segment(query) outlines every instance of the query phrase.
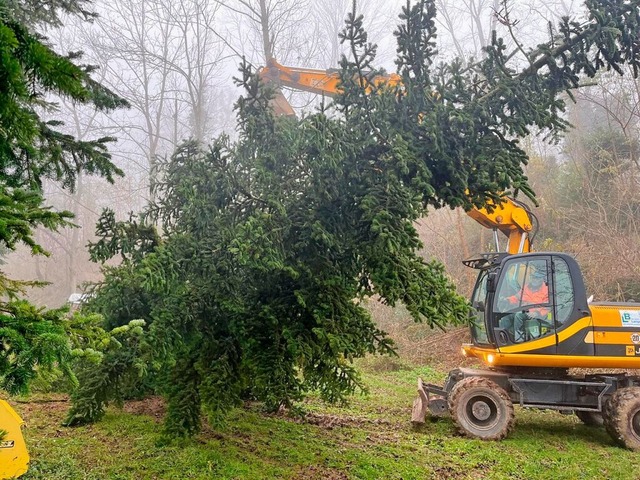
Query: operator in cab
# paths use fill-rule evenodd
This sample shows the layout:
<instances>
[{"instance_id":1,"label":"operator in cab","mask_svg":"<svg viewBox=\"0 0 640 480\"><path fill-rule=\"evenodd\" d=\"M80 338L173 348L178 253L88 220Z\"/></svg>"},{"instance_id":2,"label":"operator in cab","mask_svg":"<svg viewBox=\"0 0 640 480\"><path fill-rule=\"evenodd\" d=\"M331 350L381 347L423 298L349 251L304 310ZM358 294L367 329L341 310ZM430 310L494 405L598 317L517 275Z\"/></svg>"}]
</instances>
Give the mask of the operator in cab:
<instances>
[{"instance_id":1,"label":"operator in cab","mask_svg":"<svg viewBox=\"0 0 640 480\"><path fill-rule=\"evenodd\" d=\"M498 301L508 305L509 314L500 319L500 327L508 331L515 343L519 343L539 337L546 332L539 331L546 322L550 312L549 307L549 294L547 274L546 269L536 265L531 261L527 266L521 284L516 274L509 280L512 285L513 294Z\"/></svg>"}]
</instances>

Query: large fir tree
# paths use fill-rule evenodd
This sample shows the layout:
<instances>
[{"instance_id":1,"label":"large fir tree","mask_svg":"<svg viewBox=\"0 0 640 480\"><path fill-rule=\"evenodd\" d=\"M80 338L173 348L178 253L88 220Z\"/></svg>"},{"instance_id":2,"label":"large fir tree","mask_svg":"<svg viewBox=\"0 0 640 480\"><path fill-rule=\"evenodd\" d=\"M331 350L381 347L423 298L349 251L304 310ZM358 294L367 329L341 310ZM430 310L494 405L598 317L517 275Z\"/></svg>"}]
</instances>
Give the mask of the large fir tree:
<instances>
[{"instance_id":1,"label":"large fir tree","mask_svg":"<svg viewBox=\"0 0 640 480\"><path fill-rule=\"evenodd\" d=\"M169 402L167 425L170 432L191 433L198 430L201 410L216 416L246 397L257 398L273 409L287 405L313 389L329 400L338 400L361 386L351 361L368 353L392 351L388 338L376 328L361 301L375 295L391 305L402 302L416 320L435 325L463 321L467 312L465 300L456 295L439 264L426 262L416 254L420 242L413 224L430 207L480 207L510 188L532 195L522 168L528 158L518 142L534 126L556 136L566 128L561 94L579 86L580 79L627 62L639 66L639 0L587 0L589 18L584 24L563 19L548 42L530 50L518 48L525 65L518 70L510 64L513 55L495 35L484 60L465 67L460 61L436 65L435 0L423 0L403 8L398 33L398 69L404 85L396 89L367 84L374 70L375 46L368 44L361 17L349 16L343 38L351 47L352 57L341 61L342 93L331 108L298 120L274 118L269 107L269 92L245 66L239 82L247 92L238 102L239 140L233 144L224 136L207 149L190 142L179 148L167 164L156 205L151 206L140 223L118 223L107 213L100 223L101 240L92 248L95 259L104 260L119 252L125 258L121 267L109 269L94 304L114 325L126 323L134 315L145 319L151 328L149 359L162 365ZM78 391L71 421L91 418L91 412L82 412L82 399L96 393L95 381L92 390ZM148 227L154 222L163 228L162 240Z\"/></svg>"}]
</instances>

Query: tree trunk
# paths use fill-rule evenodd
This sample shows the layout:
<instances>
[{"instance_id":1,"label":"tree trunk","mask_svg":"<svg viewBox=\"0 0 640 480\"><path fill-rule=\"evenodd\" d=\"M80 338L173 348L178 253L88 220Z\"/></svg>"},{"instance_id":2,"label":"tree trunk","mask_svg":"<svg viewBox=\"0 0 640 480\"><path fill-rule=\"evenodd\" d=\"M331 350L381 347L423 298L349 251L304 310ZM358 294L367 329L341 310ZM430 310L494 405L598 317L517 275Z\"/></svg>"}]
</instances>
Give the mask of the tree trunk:
<instances>
[{"instance_id":1,"label":"tree trunk","mask_svg":"<svg viewBox=\"0 0 640 480\"><path fill-rule=\"evenodd\" d=\"M260 18L264 52L265 58L265 63L272 59L273 59L273 47L270 35L269 26L269 12L266 4L266 0L260 0Z\"/></svg>"}]
</instances>

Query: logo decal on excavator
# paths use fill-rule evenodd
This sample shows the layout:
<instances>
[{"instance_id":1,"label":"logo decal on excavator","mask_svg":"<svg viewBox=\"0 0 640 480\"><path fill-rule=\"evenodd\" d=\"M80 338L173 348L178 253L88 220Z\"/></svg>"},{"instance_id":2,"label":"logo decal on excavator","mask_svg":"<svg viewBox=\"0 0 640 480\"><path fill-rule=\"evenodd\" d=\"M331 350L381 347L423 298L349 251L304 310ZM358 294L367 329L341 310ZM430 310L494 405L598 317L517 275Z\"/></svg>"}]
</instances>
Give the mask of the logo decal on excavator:
<instances>
[{"instance_id":1,"label":"logo decal on excavator","mask_svg":"<svg viewBox=\"0 0 640 480\"><path fill-rule=\"evenodd\" d=\"M640 326L640 310L620 310L621 322L623 326Z\"/></svg>"},{"instance_id":2,"label":"logo decal on excavator","mask_svg":"<svg viewBox=\"0 0 640 480\"><path fill-rule=\"evenodd\" d=\"M640 344L640 333L634 333L631 335L631 339L632 343L636 344Z\"/></svg>"},{"instance_id":3,"label":"logo decal on excavator","mask_svg":"<svg viewBox=\"0 0 640 480\"><path fill-rule=\"evenodd\" d=\"M7 448L13 448L15 444L16 443L12 440L10 441L6 441L0 442L0 449Z\"/></svg>"}]
</instances>

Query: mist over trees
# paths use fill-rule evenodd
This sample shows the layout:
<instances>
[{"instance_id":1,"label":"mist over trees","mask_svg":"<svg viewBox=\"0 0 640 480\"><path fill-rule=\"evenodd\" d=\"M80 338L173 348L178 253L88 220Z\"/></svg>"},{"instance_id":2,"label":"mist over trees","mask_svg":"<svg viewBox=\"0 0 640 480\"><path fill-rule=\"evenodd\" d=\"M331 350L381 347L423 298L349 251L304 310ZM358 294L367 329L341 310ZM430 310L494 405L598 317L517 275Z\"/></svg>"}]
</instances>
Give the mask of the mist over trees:
<instances>
[{"instance_id":1,"label":"mist over trees","mask_svg":"<svg viewBox=\"0 0 640 480\"><path fill-rule=\"evenodd\" d=\"M89 24L74 16L60 15L56 24L47 26L47 37L59 52L83 50L85 62L99 67L92 75L127 99L132 108L100 115L77 104L61 101L59 106L66 120L65 130L75 136L92 134L119 138L110 148L113 160L126 174L113 188L92 178L83 178L75 192L63 192L54 184L44 184L47 196L56 207L73 211L81 230L65 230L55 239L45 232L36 234L53 254L51 259L32 257L27 250L20 249L6 268L21 278L54 282L55 286L31 291L30 295L39 303L54 306L62 304L70 294L82 290L82 284L100 279L99 269L89 261L84 246L94 235L94 226L102 208L109 205L122 219L132 211L140 211L153 196L158 159L167 158L184 139L197 138L207 143L224 131L234 136L233 102L241 92L234 87L232 80L243 55L256 68L266 63L264 38L268 39L278 62L306 67L335 68L340 55L348 52L337 35L351 6L351 1L339 0L310 4L299 2L222 2L186 1L174 6L171 2L147 2L118 0L114 2L95 1L83 4L100 15ZM438 6L436 47L443 58L461 57L465 63L484 56L482 49L490 40L492 28L497 28L509 47L516 47L510 36L510 30L531 44L544 40L547 34L546 22L562 15L582 15L579 1L536 2L472 0L463 3L440 0ZM392 34L401 2L393 9L389 2L357 1L356 10L365 14L364 21L370 40L379 44L377 63L393 72L394 43ZM436 222L442 216L447 238L462 245L454 250L470 253L486 247L488 237L460 213L439 212L426 222ZM310 112L323 98L309 94L285 90L285 94L298 112ZM529 151L535 155L552 156L563 164L568 158L562 144L551 151L541 142L531 141ZM456 257L447 267L466 285L465 274ZM446 245L434 244L428 255L434 255ZM588 100L578 96L579 105ZM519 54L521 66L526 60ZM423 238L429 245L432 238Z\"/></svg>"}]
</instances>

